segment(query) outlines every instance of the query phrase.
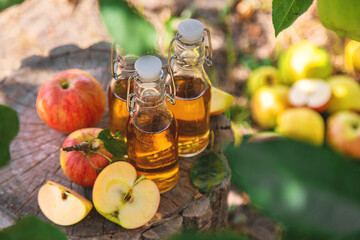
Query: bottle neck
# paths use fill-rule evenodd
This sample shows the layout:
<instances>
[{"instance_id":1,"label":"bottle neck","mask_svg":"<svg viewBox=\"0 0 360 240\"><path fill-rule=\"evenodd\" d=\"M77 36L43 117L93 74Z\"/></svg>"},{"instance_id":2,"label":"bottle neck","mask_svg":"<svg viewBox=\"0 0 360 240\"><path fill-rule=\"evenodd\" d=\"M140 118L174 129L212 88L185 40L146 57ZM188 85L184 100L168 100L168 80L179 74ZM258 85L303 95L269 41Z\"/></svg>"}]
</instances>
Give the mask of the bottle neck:
<instances>
[{"instance_id":1,"label":"bottle neck","mask_svg":"<svg viewBox=\"0 0 360 240\"><path fill-rule=\"evenodd\" d=\"M151 82L145 82L140 79L142 78L136 77L135 80L134 88L135 92L135 97L136 105L139 107L155 107L163 103L164 103L165 97L165 88L164 75L162 70L159 78Z\"/></svg>"},{"instance_id":2,"label":"bottle neck","mask_svg":"<svg viewBox=\"0 0 360 240\"><path fill-rule=\"evenodd\" d=\"M174 49L174 56L175 64L176 64L184 68L188 68L188 67L192 68L197 67L203 67L203 64L205 60L205 49L204 36L200 41L193 43L189 44L182 41L180 37L175 40Z\"/></svg>"}]
</instances>

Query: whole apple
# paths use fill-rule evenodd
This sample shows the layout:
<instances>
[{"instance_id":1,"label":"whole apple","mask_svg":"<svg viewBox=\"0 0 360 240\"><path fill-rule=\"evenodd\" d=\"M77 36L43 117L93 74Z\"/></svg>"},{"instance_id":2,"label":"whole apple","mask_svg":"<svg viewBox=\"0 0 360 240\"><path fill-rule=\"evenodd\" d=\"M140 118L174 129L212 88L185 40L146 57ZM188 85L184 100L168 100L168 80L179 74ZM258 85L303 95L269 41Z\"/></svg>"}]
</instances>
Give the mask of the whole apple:
<instances>
[{"instance_id":1,"label":"whole apple","mask_svg":"<svg viewBox=\"0 0 360 240\"><path fill-rule=\"evenodd\" d=\"M277 85L273 86L269 86L263 87L257 90L253 96L251 100L251 115L253 120L262 128L266 129L275 127L276 123L277 116L289 106L287 97L288 95L289 87L282 85Z\"/></svg>"},{"instance_id":2,"label":"whole apple","mask_svg":"<svg viewBox=\"0 0 360 240\"><path fill-rule=\"evenodd\" d=\"M360 42L354 40L350 40L346 45L344 51L344 66L346 71L350 73L352 73L354 70L353 62L354 56L355 51L360 47ZM356 61L358 61L357 59Z\"/></svg>"},{"instance_id":3,"label":"whole apple","mask_svg":"<svg viewBox=\"0 0 360 240\"><path fill-rule=\"evenodd\" d=\"M39 117L48 125L55 130L65 133L70 133L78 129L95 126L99 121L103 115L106 105L106 98L105 91L97 80L89 74L79 69L68 69L53 76L45 82L42 85L37 95L36 106Z\"/></svg>"},{"instance_id":4,"label":"whole apple","mask_svg":"<svg viewBox=\"0 0 360 240\"><path fill-rule=\"evenodd\" d=\"M314 145L319 146L323 144L324 140L325 124L323 119L321 115L317 112L313 110L306 108L289 108L279 115L277 121L276 132L285 136L292 139L307 142Z\"/></svg>"},{"instance_id":5,"label":"whole apple","mask_svg":"<svg viewBox=\"0 0 360 240\"><path fill-rule=\"evenodd\" d=\"M360 158L360 115L354 112L348 111L340 111L329 117L327 121L326 140L329 145L334 149L339 152L344 154L344 155L356 158Z\"/></svg>"},{"instance_id":6,"label":"whole apple","mask_svg":"<svg viewBox=\"0 0 360 240\"><path fill-rule=\"evenodd\" d=\"M86 128L84 129L80 129L70 134L64 141L60 154L60 163L63 171L70 180L79 185L86 187L92 187L100 171L110 163L113 155L106 150L101 140L96 139L102 130L101 128ZM74 146L79 146L77 144L83 144L83 149L70 149Z\"/></svg>"},{"instance_id":7,"label":"whole apple","mask_svg":"<svg viewBox=\"0 0 360 240\"><path fill-rule=\"evenodd\" d=\"M324 49L307 40L304 40L296 44L292 45L281 54L279 60L278 65L282 80L286 84L290 85L300 79L307 78L317 78L324 79L330 75L332 71L332 67L329 56L328 52Z\"/></svg>"},{"instance_id":8,"label":"whole apple","mask_svg":"<svg viewBox=\"0 0 360 240\"><path fill-rule=\"evenodd\" d=\"M271 66L262 66L252 71L246 83L247 91L249 95L253 95L259 88L266 86L270 86L280 84L281 80L280 74L278 70L275 67Z\"/></svg>"}]
</instances>

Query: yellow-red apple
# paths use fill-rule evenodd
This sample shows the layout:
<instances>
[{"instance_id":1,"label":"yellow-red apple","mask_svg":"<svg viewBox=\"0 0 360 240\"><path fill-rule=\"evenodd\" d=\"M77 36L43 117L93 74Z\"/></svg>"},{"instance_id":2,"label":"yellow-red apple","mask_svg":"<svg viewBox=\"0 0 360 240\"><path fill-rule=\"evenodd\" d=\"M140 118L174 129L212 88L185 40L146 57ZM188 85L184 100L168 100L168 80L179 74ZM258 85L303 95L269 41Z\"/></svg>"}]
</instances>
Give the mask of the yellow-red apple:
<instances>
[{"instance_id":1,"label":"yellow-red apple","mask_svg":"<svg viewBox=\"0 0 360 240\"><path fill-rule=\"evenodd\" d=\"M360 115L354 112L348 111L340 111L330 116L327 121L326 140L329 145L334 149L339 152L344 154L344 155L360 159Z\"/></svg>"},{"instance_id":2,"label":"yellow-red apple","mask_svg":"<svg viewBox=\"0 0 360 240\"><path fill-rule=\"evenodd\" d=\"M41 210L46 217L53 222L59 225L66 226L74 224L80 221L87 216L92 208L92 203L85 198L74 191L64 186L54 182L49 181L39 189L38 196L38 203Z\"/></svg>"},{"instance_id":3,"label":"yellow-red apple","mask_svg":"<svg viewBox=\"0 0 360 240\"><path fill-rule=\"evenodd\" d=\"M95 126L99 121L103 115L106 105L106 100L105 91L97 80L89 74L79 69L68 69L53 76L42 84L38 93L36 102L36 106L39 117L50 127L58 131L65 133L70 133L78 129Z\"/></svg>"},{"instance_id":4,"label":"yellow-red apple","mask_svg":"<svg viewBox=\"0 0 360 240\"><path fill-rule=\"evenodd\" d=\"M60 154L60 163L63 171L70 180L79 185L86 187L92 187L100 171L110 163L113 155L106 150L101 140L96 139L102 130L101 128L86 128L84 129L80 129L73 132L64 140ZM83 144L80 148L78 144Z\"/></svg>"},{"instance_id":5,"label":"yellow-red apple","mask_svg":"<svg viewBox=\"0 0 360 240\"><path fill-rule=\"evenodd\" d=\"M158 188L154 182L150 180L141 178L137 179L137 174L135 168L130 163L121 161L110 164L99 175L95 182L93 190L93 202L97 211L106 218L128 229L132 229L137 228L147 223L156 214L160 201L160 193Z\"/></svg>"}]
</instances>

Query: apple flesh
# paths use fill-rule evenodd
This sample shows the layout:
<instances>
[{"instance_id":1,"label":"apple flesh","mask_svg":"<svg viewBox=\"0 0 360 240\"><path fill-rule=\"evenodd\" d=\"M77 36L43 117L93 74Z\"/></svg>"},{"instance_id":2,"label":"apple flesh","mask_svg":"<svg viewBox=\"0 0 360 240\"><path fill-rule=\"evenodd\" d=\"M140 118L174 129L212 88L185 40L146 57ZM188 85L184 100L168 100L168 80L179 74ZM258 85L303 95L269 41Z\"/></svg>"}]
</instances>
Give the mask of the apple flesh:
<instances>
[{"instance_id":1,"label":"apple flesh","mask_svg":"<svg viewBox=\"0 0 360 240\"><path fill-rule=\"evenodd\" d=\"M53 222L59 225L64 226L72 225L80 221L88 215L93 206L90 201L85 198L74 191L64 186L54 182L49 181L39 189L38 196L38 203L41 210L46 217Z\"/></svg>"},{"instance_id":2,"label":"apple flesh","mask_svg":"<svg viewBox=\"0 0 360 240\"><path fill-rule=\"evenodd\" d=\"M328 81L332 91L332 96L327 109L327 112L331 114L338 111L347 110L351 110L359 112L360 110L360 86L358 82L353 78L349 76L343 75L337 75L329 78Z\"/></svg>"},{"instance_id":3,"label":"apple flesh","mask_svg":"<svg viewBox=\"0 0 360 240\"><path fill-rule=\"evenodd\" d=\"M247 91L249 95L253 95L259 88L266 86L270 86L280 84L281 81L281 77L279 72L275 67L269 66L263 66L254 70L250 75L246 83L247 87Z\"/></svg>"},{"instance_id":4,"label":"apple flesh","mask_svg":"<svg viewBox=\"0 0 360 240\"><path fill-rule=\"evenodd\" d=\"M99 175L95 182L93 190L93 202L96 209L101 215L125 228L130 229L137 228L147 223L156 214L160 201L160 193L158 188L152 180L137 178L137 174L135 168L127 162L120 161L107 166Z\"/></svg>"},{"instance_id":5,"label":"apple flesh","mask_svg":"<svg viewBox=\"0 0 360 240\"><path fill-rule=\"evenodd\" d=\"M328 118L327 123L326 138L327 142L332 148L341 153L347 156L356 158L360 158L360 115L354 112L348 111L342 111L336 113Z\"/></svg>"},{"instance_id":6,"label":"apple flesh","mask_svg":"<svg viewBox=\"0 0 360 240\"><path fill-rule=\"evenodd\" d=\"M60 162L62 169L68 178L75 183L82 186L87 187L92 187L100 171L109 164L113 155L106 150L101 140L96 139L102 130L101 128L86 128L75 131L68 136L63 143L62 148L60 154ZM81 143L85 143L88 143L89 149L82 151L65 151L64 149L74 146Z\"/></svg>"},{"instance_id":7,"label":"apple flesh","mask_svg":"<svg viewBox=\"0 0 360 240\"><path fill-rule=\"evenodd\" d=\"M282 135L292 139L307 142L314 145L319 146L323 144L324 140L325 124L323 119L321 115L317 112L313 110L306 108L290 108L285 110L282 114L280 114L277 121L277 125L275 131Z\"/></svg>"},{"instance_id":8,"label":"apple flesh","mask_svg":"<svg viewBox=\"0 0 360 240\"><path fill-rule=\"evenodd\" d=\"M304 40L296 44L292 45L281 54L279 60L279 69L283 83L290 85L300 79L309 78L316 78L325 79L330 75L332 71L332 67L329 56L328 52L324 49L317 46L309 41Z\"/></svg>"},{"instance_id":9,"label":"apple flesh","mask_svg":"<svg viewBox=\"0 0 360 240\"><path fill-rule=\"evenodd\" d=\"M287 97L289 88L287 86L279 85L269 86L263 87L256 91L251 100L251 112L253 120L261 127L265 129L275 127L276 123L277 116L288 107L288 102Z\"/></svg>"},{"instance_id":10,"label":"apple flesh","mask_svg":"<svg viewBox=\"0 0 360 240\"><path fill-rule=\"evenodd\" d=\"M290 104L295 107L307 107L320 112L324 111L327 107L330 101L331 97L331 89L329 85L326 81L319 79L301 79L294 83L291 88L289 92L288 99Z\"/></svg>"},{"instance_id":11,"label":"apple flesh","mask_svg":"<svg viewBox=\"0 0 360 240\"><path fill-rule=\"evenodd\" d=\"M37 96L36 105L37 111L39 116L47 125L56 130L65 133L70 133L78 129L95 126L101 118L105 110L106 104L106 100L105 91L97 80L89 74L79 69L70 69L61 72L55 75L42 84Z\"/></svg>"},{"instance_id":12,"label":"apple flesh","mask_svg":"<svg viewBox=\"0 0 360 240\"><path fill-rule=\"evenodd\" d=\"M226 111L231 105L234 99L234 97L230 94L219 89L214 87L212 87L211 90L211 98L210 111L210 115L217 115L222 113Z\"/></svg>"}]
</instances>

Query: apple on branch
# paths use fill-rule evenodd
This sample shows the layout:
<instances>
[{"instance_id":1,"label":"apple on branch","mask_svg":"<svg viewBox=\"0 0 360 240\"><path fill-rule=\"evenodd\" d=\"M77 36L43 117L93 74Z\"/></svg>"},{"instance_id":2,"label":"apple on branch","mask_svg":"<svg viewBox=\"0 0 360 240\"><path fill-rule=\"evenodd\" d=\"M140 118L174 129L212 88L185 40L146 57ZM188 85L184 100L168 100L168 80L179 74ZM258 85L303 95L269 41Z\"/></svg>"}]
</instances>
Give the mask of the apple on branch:
<instances>
[{"instance_id":1,"label":"apple on branch","mask_svg":"<svg viewBox=\"0 0 360 240\"><path fill-rule=\"evenodd\" d=\"M357 113L349 111L341 111L332 115L327 119L327 123L326 138L327 142L332 148L341 153L347 156L356 158L360 158L360 115Z\"/></svg>"},{"instance_id":2,"label":"apple on branch","mask_svg":"<svg viewBox=\"0 0 360 240\"><path fill-rule=\"evenodd\" d=\"M111 164L102 170L95 182L93 189L93 202L97 211L107 219L116 223L127 229L132 229L137 228L145 224L150 220L151 220L157 211L160 201L160 193L158 188L153 181L141 177L137 179L137 174L135 169L129 162L120 161Z\"/></svg>"},{"instance_id":3,"label":"apple on branch","mask_svg":"<svg viewBox=\"0 0 360 240\"><path fill-rule=\"evenodd\" d=\"M291 88L289 92L288 99L290 104L295 107L307 107L320 112L324 111L327 107L330 101L332 92L330 86L326 81L319 79L301 79L294 83Z\"/></svg>"},{"instance_id":4,"label":"apple on branch","mask_svg":"<svg viewBox=\"0 0 360 240\"><path fill-rule=\"evenodd\" d=\"M106 104L106 97L105 92L100 83L93 77L89 74L79 69L68 69L53 76L42 84L37 96L36 105L37 111L39 116L47 125L56 130L65 133L70 133L78 129L95 126L100 120L105 110Z\"/></svg>"},{"instance_id":5,"label":"apple on branch","mask_svg":"<svg viewBox=\"0 0 360 240\"><path fill-rule=\"evenodd\" d=\"M63 171L70 180L79 185L86 187L92 187L100 171L110 163L112 162L113 155L106 150L102 141L98 139L99 133L103 130L100 128L84 128L73 132L67 137L63 143L60 154L60 163Z\"/></svg>"},{"instance_id":6,"label":"apple on branch","mask_svg":"<svg viewBox=\"0 0 360 240\"><path fill-rule=\"evenodd\" d=\"M92 208L92 203L74 191L64 186L54 182L49 181L39 189L38 196L38 203L41 210L46 217L53 222L59 225L66 226L74 224L80 221L87 216Z\"/></svg>"}]
</instances>

